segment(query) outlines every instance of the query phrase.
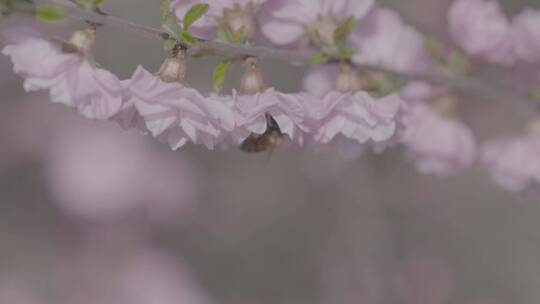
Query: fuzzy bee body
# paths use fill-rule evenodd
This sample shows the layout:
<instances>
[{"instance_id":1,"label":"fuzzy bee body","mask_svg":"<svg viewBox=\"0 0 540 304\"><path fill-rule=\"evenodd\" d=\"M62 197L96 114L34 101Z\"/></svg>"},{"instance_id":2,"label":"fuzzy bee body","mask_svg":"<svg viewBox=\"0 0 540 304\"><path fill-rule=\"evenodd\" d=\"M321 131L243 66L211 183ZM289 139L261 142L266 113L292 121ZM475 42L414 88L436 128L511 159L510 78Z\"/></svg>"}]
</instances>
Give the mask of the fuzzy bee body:
<instances>
[{"instance_id":1,"label":"fuzzy bee body","mask_svg":"<svg viewBox=\"0 0 540 304\"><path fill-rule=\"evenodd\" d=\"M279 145L283 137L283 134L275 120L271 116L267 114L266 116L267 122L267 130L262 134L251 134L248 138L244 140L240 146L240 150L250 153L259 153L267 151L271 151L278 145Z\"/></svg>"}]
</instances>

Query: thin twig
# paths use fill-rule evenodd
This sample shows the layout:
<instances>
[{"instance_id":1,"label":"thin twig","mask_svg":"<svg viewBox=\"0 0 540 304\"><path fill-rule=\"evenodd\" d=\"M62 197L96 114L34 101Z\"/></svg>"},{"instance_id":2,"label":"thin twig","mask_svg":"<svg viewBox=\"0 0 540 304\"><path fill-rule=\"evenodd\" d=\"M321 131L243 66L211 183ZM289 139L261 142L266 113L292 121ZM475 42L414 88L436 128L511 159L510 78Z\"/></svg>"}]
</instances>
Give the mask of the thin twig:
<instances>
[{"instance_id":1,"label":"thin twig","mask_svg":"<svg viewBox=\"0 0 540 304\"><path fill-rule=\"evenodd\" d=\"M462 93L475 96L487 100L510 100L531 103L529 99L521 97L517 94L510 93L506 90L498 88L476 78L464 76L462 77L456 77L439 74L419 72L413 73L397 71L379 66L367 64L352 64L356 69L370 71L381 72L389 74L406 81L415 80L428 82L437 85L445 86L459 91ZM223 55L232 56L251 56L266 59L272 59L284 61L300 66L305 66L309 65L310 60L314 53L307 51L294 51L262 46L232 44L218 41L211 41L197 37L199 44L194 47L189 48L188 53L191 55L205 49L216 51ZM88 21L99 24L118 28L156 37L163 39L169 37L162 29L139 24L116 16L83 10L76 6L65 5L61 0L52 0L64 8L69 18Z\"/></svg>"}]
</instances>

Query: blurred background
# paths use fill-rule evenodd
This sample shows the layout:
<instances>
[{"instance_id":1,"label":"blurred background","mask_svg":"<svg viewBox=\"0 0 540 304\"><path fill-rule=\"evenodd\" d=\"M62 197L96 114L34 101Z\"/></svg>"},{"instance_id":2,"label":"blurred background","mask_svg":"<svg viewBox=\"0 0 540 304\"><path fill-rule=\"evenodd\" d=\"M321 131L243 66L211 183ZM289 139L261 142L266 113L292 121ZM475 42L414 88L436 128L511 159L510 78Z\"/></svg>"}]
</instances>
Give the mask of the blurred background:
<instances>
[{"instance_id":1,"label":"blurred background","mask_svg":"<svg viewBox=\"0 0 540 304\"><path fill-rule=\"evenodd\" d=\"M495 187L479 166L446 180L418 174L399 149L376 155L367 153L355 161L343 160L335 150L311 151L279 148L273 155L251 155L235 150L213 151L191 146L175 152L136 132L123 130L115 124L85 120L68 108L50 103L45 93L24 93L21 80L13 73L7 57L0 57L0 304L185 304L353 304L401 303L408 304L475 304L540 303L540 211L537 197L513 195ZM109 28L99 31L96 60L122 78L128 78L140 62L149 70L157 70L165 55L158 40ZM512 131L521 119L512 103L466 100L468 121L481 140ZM424 32L445 36L447 0L386 0L379 3L398 9L407 21ZM143 24L159 25L159 0L108 0L103 10ZM298 91L304 71L276 62L266 62L264 68L268 83L284 91ZM211 88L212 60L192 62L188 78L189 83L205 91ZM508 13L527 5L539 6L535 0L506 0ZM48 30L64 36L82 24L47 26ZM234 73L227 86L236 86Z\"/></svg>"}]
</instances>

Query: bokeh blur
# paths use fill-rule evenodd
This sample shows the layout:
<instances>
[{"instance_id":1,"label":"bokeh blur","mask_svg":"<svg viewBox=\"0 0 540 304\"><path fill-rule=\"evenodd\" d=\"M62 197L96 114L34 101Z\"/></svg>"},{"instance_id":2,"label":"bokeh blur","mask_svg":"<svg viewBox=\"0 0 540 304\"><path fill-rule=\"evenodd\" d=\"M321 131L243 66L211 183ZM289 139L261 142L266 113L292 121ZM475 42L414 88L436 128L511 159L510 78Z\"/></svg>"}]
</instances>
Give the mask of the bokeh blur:
<instances>
[{"instance_id":1,"label":"bokeh blur","mask_svg":"<svg viewBox=\"0 0 540 304\"><path fill-rule=\"evenodd\" d=\"M214 151L192 146L174 152L150 138L109 123L89 121L65 107L49 102L46 93L24 93L20 79L13 73L8 58L0 56L0 304L209 304L360 304L394 303L415 304L479 304L540 303L540 211L537 197L507 193L494 185L480 166L446 179L418 174L400 150L389 150L381 155L367 153L357 160L344 159L334 150L279 149L272 154L253 155L234 150ZM96 60L123 78L129 77L138 63L156 71L165 55L158 40L111 28L99 31ZM466 101L466 121L483 140L518 128L525 114L515 104L471 99ZM445 36L447 0L388 0L379 2L399 10L407 21L425 32ZM159 25L159 0L108 0L103 7L106 11L147 25ZM265 62L263 68L271 85L289 92L299 90L304 71L278 62ZM211 73L216 60L191 61L188 82L204 91L211 88ZM525 5L538 5L535 0L506 0L504 4L510 13ZM45 26L60 37L81 23ZM486 71L490 77L504 77L504 71ZM234 71L227 86L233 87L239 71ZM20 21L11 19L0 27Z\"/></svg>"}]
</instances>

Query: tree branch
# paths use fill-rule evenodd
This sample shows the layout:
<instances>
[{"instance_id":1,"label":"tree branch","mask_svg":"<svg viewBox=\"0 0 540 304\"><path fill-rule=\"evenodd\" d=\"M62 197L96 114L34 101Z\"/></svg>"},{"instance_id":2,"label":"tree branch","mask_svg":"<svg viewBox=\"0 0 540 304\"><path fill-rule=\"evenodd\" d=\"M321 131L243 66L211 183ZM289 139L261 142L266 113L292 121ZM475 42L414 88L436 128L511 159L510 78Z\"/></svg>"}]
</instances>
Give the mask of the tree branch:
<instances>
[{"instance_id":1,"label":"tree branch","mask_svg":"<svg viewBox=\"0 0 540 304\"><path fill-rule=\"evenodd\" d=\"M441 74L417 72L416 73L400 72L379 66L367 64L352 64L356 69L363 70L386 73L405 81L415 80L428 82L432 84L449 87L462 93L487 100L518 101L529 103L534 102L526 98L522 97L518 94L510 93L506 90L489 84L477 78L465 76L461 77L454 77ZM200 43L194 47L188 48L188 54L192 55L202 50L206 49L216 51L226 56L251 56L263 59L271 59L285 61L300 66L305 66L309 65L310 60L314 53L307 51L294 51L262 46L232 44L218 41L211 41L197 37ZM66 5L65 1L57 0L52 0L57 4L61 6L65 9L67 17L77 20L88 21L98 24L114 27L121 29L155 37L166 39L168 36L162 29L139 24L116 16L83 10L77 6Z\"/></svg>"}]
</instances>

